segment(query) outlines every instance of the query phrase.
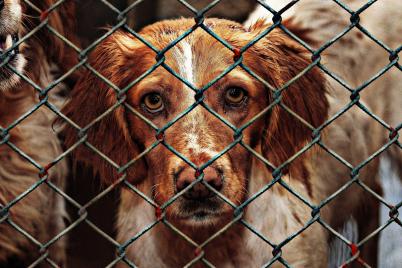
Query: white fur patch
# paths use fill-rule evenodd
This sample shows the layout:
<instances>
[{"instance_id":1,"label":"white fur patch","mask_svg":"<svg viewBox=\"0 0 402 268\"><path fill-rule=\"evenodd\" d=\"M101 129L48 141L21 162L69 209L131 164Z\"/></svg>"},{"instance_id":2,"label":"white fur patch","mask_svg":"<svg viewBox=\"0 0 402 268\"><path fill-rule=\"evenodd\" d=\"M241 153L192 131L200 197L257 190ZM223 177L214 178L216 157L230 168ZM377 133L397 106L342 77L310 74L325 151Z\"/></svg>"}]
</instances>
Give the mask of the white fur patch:
<instances>
[{"instance_id":1,"label":"white fur patch","mask_svg":"<svg viewBox=\"0 0 402 268\"><path fill-rule=\"evenodd\" d=\"M187 81L193 84L194 84L194 79L193 60L193 56L192 49L189 43L185 42L182 44L184 60L183 71L183 75L186 77Z\"/></svg>"},{"instance_id":2,"label":"white fur patch","mask_svg":"<svg viewBox=\"0 0 402 268\"><path fill-rule=\"evenodd\" d=\"M186 141L186 150L192 150L193 155L198 155L202 153L207 154L211 158L217 155L219 153L214 148L213 140L207 132L201 131L200 126L204 126L204 117L202 109L198 107L183 118L185 122L185 129L188 130L184 134ZM188 41L182 40L172 51L178 66L179 74L182 78L186 79L189 83L194 85L195 82L194 55L191 45ZM183 89L188 91L187 98L180 103L184 106L182 107L187 107L194 103L194 93L189 89ZM211 146L205 146L201 145L201 139L206 142Z\"/></svg>"},{"instance_id":3,"label":"white fur patch","mask_svg":"<svg viewBox=\"0 0 402 268\"><path fill-rule=\"evenodd\" d=\"M22 14L22 10L21 5L17 2L19 1L13 1L13 2L10 6L10 12L12 17L21 18Z\"/></svg>"},{"instance_id":4,"label":"white fur patch","mask_svg":"<svg viewBox=\"0 0 402 268\"><path fill-rule=\"evenodd\" d=\"M399 267L402 262L402 229L398 224L394 223L385 228L380 234L379 249L379 267L388 268ZM388 158L382 158L380 166L380 176L385 200L392 204L396 204L402 200L402 181L392 169L392 167ZM384 205L381 205L380 212L380 217L381 225L385 224L389 219L389 208ZM398 219L402 219L401 214ZM399 209L400 215L401 213L401 209Z\"/></svg>"},{"instance_id":5,"label":"white fur patch","mask_svg":"<svg viewBox=\"0 0 402 268\"><path fill-rule=\"evenodd\" d=\"M351 257L350 252L350 247L341 240L335 237L335 240L331 243L329 252L328 267L333 268L340 267L345 261ZM344 226L340 234L350 241L354 243L358 242L358 228L356 220L352 216Z\"/></svg>"},{"instance_id":6,"label":"white fur patch","mask_svg":"<svg viewBox=\"0 0 402 268\"><path fill-rule=\"evenodd\" d=\"M193 53L191 45L186 41L184 40L178 44L178 48L173 49L173 54L177 62L180 76L188 81L189 83L194 84L195 82L194 76L193 59Z\"/></svg>"},{"instance_id":7,"label":"white fur patch","mask_svg":"<svg viewBox=\"0 0 402 268\"><path fill-rule=\"evenodd\" d=\"M14 33L15 32L19 29L21 25L22 15L22 10L21 6L18 2L17 0L12 0L14 1L10 1L6 2L1 14L0 19L0 34Z\"/></svg>"},{"instance_id":8,"label":"white fur patch","mask_svg":"<svg viewBox=\"0 0 402 268\"><path fill-rule=\"evenodd\" d=\"M191 133L191 132L187 134L187 140L189 147L190 147L197 153L199 153L201 150L202 149L199 143L199 136L194 133Z\"/></svg>"}]
</instances>

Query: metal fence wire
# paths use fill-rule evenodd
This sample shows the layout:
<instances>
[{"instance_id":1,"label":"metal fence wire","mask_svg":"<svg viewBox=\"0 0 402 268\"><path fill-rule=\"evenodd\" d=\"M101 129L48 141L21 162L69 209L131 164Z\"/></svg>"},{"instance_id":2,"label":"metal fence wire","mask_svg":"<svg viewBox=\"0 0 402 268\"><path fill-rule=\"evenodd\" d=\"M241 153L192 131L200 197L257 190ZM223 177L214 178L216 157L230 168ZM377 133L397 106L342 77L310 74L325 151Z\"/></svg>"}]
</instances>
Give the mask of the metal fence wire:
<instances>
[{"instance_id":1,"label":"metal fence wire","mask_svg":"<svg viewBox=\"0 0 402 268\"><path fill-rule=\"evenodd\" d=\"M398 139L402 124L392 127L370 111L363 103L359 101L361 92L391 68L402 70L398 54L402 49L402 45L394 51L372 35L359 22L359 15L377 1L371 0L356 10L352 10L339 0L332 0L337 6L350 14L350 25L318 49L314 49L286 28L282 23L282 14L299 1L292 1L280 10L275 10L263 1L256 1L273 14L273 24L248 44L240 49L235 49L204 24L205 14L221 1L215 0L199 11L184 0L177 0L194 15L194 25L163 49L159 50L127 25L127 14L143 1L139 0L132 3L125 10L120 10L106 0L99 0L115 13L117 22L102 36L84 49L80 49L49 25L48 16L68 0L58 0L47 10L36 9L42 22L13 46L17 46L25 41L41 28L55 35L76 52L80 63L46 87L41 88L10 64L8 54L14 47L3 53L1 67L6 66L31 85L41 97L39 102L26 113L9 125L0 127L0 146L8 146L37 169L39 176L37 182L13 200L0 206L0 223L9 225L36 245L41 256L30 267L46 262L53 267L59 267L49 256L49 248L61 238L67 235L80 224L86 224L108 241L116 248L116 258L106 267L111 267L120 262L124 262L130 267L137 267L134 263L126 257L126 249L138 239L158 224L164 224L194 247L194 257L188 266L200 261L209 267L213 267L204 254L204 247L222 233L236 224L242 225L272 247L273 258L263 266L268 267L278 261L286 267L291 267L283 257L281 249L314 223L318 223L328 231L348 245L350 249L350 256L345 265L356 260L362 264L367 265L359 256L359 248L368 241L394 222L402 227L402 223L398 218L398 210L402 205L402 201L392 205L362 182L359 178L359 171L393 144L402 150L402 146ZM196 102L160 129L125 102L125 95L132 87L158 67L163 67L196 93ZM242 141L242 132L261 116L273 109L277 104L305 124L312 131L312 139L305 147L279 166L275 166ZM204 93L216 82L236 67L239 67L266 86L273 93L274 101L245 125L237 128L204 103ZM120 167L87 141L86 132L96 123L115 110L118 106L123 106L143 120L155 130L156 141L135 158ZM272 180L243 203L237 206L203 180L203 170L237 144L242 146L266 165L272 169ZM275 88L261 78L243 63L242 54L275 28L279 28L285 33L298 42L310 52L312 61L308 67L280 88ZM180 158L197 171L197 180L162 205L156 204L153 199L141 192L127 180L126 170L157 146L163 146ZM165 210L191 187L198 183L203 184L234 209L233 219L227 225L201 244L195 242L165 218ZM317 67L338 82L350 95L350 102L318 128L314 128L281 102L281 93L313 67ZM200 104L232 130L235 140L217 155L199 167L174 149L174 144L168 144L164 139L164 132L169 128L174 128L177 121L184 117ZM197 29L203 30L233 52L233 64L217 77L201 88L197 88L180 76L165 63L165 53ZM80 68L86 68L114 90L118 98L118 102L82 129L60 112L49 100L48 95L54 87ZM119 88L104 77L88 63L87 56L94 48L118 29L122 29L129 33L151 49L157 54L154 66L124 88ZM42 106L46 106L67 123L75 127L80 138L78 142L45 166L39 164L10 141L10 131ZM80 204L48 179L48 171L79 146L86 146L116 169L120 175L119 179L85 204ZM318 204L313 204L289 186L282 178L283 169L314 145L318 145L350 170L350 180L336 192ZM244 209L252 202L275 184L279 184L311 209L311 217L300 230L292 234L277 245L272 242L242 217ZM357 185L384 205L389 209L389 220L355 244L330 227L320 216L320 210L351 185ZM359 30L387 52L389 56L389 63L371 78L356 88L349 87L347 82L335 75L321 63L321 54L341 38L354 28ZM364 161L354 166L326 146L321 140L321 131L353 107L357 107L384 127L389 133L389 141ZM110 192L117 187L125 187L140 196L155 208L155 220L126 242L120 243L99 228L88 217L88 209ZM9 212L11 208L43 184L45 184L78 210L79 217L50 241L42 243L13 221L13 217ZM35 8L35 3L25 0L26 4Z\"/></svg>"}]
</instances>

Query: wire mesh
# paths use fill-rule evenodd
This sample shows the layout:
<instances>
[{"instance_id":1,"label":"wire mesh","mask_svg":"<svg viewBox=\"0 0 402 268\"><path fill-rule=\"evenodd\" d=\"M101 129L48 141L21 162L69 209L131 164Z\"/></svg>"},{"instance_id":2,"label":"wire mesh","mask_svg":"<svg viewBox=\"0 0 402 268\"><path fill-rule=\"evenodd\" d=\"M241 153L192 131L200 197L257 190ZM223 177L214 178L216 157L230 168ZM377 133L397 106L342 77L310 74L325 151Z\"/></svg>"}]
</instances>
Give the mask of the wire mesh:
<instances>
[{"instance_id":1,"label":"wire mesh","mask_svg":"<svg viewBox=\"0 0 402 268\"><path fill-rule=\"evenodd\" d=\"M194 247L195 256L186 266L201 262L208 267L215 267L205 256L204 248L213 240L235 224L240 224L252 232L272 248L273 258L263 266L268 267L277 262L286 267L292 267L282 256L282 248L316 222L350 247L350 256L345 265L356 260L362 264L367 265L359 256L359 248L393 222L402 227L398 210L402 205L402 200L395 204L390 203L370 188L359 178L360 170L380 155L392 145L402 148L398 132L402 128L402 124L393 127L369 110L360 100L360 94L372 83L393 67L402 71L398 54L402 50L402 46L393 50L374 36L360 24L359 16L376 1L371 0L355 11L339 0L333 0L338 6L350 14L350 25L337 35L316 50L285 27L282 23L282 15L299 1L292 1L280 10L275 10L263 1L256 1L273 15L272 25L253 40L239 50L224 40L205 24L206 13L221 1L216 0L199 10L183 0L177 0L194 15L194 25L163 49L158 49L127 25L127 14L143 1L136 1L122 10L118 9L107 0L100 1L116 14L116 23L105 32L102 36L82 50L48 24L48 16L68 0L58 0L46 10L41 10L32 2L25 0L25 3L36 9L42 22L12 47L3 53L1 66L5 66L14 72L33 87L41 98L37 104L9 125L0 127L0 146L7 146L37 169L39 178L32 186L9 202L0 205L0 224L7 224L23 235L36 245L41 255L30 267L34 267L45 261L52 267L59 267L49 256L48 249L62 237L67 235L80 224L86 224L116 248L117 256L107 267L111 267L122 261L129 267L137 267L126 255L126 249L133 243L158 224L163 224ZM235 68L240 68L265 85L272 92L274 99L270 105L241 127L236 127L216 112L204 102L204 93L220 79ZM279 106L306 125L312 132L312 139L300 151L278 166L271 163L242 140L242 132L254 122L272 110L275 106ZM196 101L163 127L159 128L126 102L126 94L129 90L157 68L162 67L196 93ZM276 28L280 29L290 37L298 42L311 53L312 63L304 70L277 90L243 63L243 53ZM9 53L17 46L33 36L40 29L45 29L56 36L77 53L79 63L55 81L43 88L36 84L9 64ZM317 67L338 82L350 95L350 102L320 126L315 128L294 112L281 101L281 93L313 67ZM205 169L236 145L241 146L273 170L270 182L240 205L235 204L203 180ZM155 130L156 141L128 163L120 166L87 141L87 131L96 123L102 120L116 109L123 106ZM187 191L198 183L202 183L223 201L234 209L233 219L226 225L203 243L197 243L172 224L165 216L165 210ZM127 180L127 169L159 145L163 146L190 166L197 172L197 179L162 205L158 205L154 200L143 193ZM62 82L72 73L84 67L115 91L118 102L86 126L82 128L61 113L59 109L49 101L48 95L56 85ZM182 40L193 33L197 29L201 29L214 38L233 53L234 63L202 88L198 88L182 77L165 63L165 54ZM103 76L88 63L88 56L101 42L121 28L126 31L156 53L155 65L124 88L120 88ZM168 144L164 139L164 131L175 127L175 123L188 114L198 106L202 106L233 131L234 141L218 154L203 164L199 166L176 150L173 144ZM102 158L121 175L116 181L86 203L81 205L48 179L48 171L79 146L85 146ZM357 185L384 205L389 208L389 221L355 244L330 227L320 216L321 209L352 185ZM75 128L80 138L76 144L68 149L45 166L39 164L10 140L10 131L43 106L47 107L66 122ZM311 217L300 230L290 235L279 244L274 243L243 218L244 211L250 203L275 185L280 185L311 209ZM319 146L350 170L350 180L337 191L318 204L314 204L293 189L282 177L284 169L314 145ZM389 64L368 80L358 87L352 88L348 83L331 72L321 61L321 54L353 29L357 29L385 50L389 57ZM353 107L357 107L380 124L390 133L388 142L366 159L357 165L353 165L325 145L321 139L321 134L324 129ZM155 220L126 242L120 243L98 227L88 217L88 209L117 187L124 187L141 197L155 209ZM60 233L49 241L43 244L13 221L13 217L9 212L15 205L43 184L48 186L68 203L77 209L79 217Z\"/></svg>"}]
</instances>

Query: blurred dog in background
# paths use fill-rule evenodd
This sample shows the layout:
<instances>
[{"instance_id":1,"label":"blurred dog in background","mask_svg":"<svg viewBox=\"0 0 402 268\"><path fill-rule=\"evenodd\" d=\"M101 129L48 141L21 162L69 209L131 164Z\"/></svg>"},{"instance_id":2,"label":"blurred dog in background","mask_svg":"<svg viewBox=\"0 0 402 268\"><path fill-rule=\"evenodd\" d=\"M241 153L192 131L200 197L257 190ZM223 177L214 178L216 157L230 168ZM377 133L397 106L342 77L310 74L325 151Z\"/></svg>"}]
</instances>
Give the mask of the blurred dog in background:
<instances>
[{"instance_id":1,"label":"blurred dog in background","mask_svg":"<svg viewBox=\"0 0 402 268\"><path fill-rule=\"evenodd\" d=\"M66 38L75 43L74 32L74 1L67 1L48 14L46 12L57 1L49 0L29 2L14 0L0 1L0 50L7 65L0 66L0 126L8 131L2 133L0 147L0 210L6 206L38 181L40 170L25 158L28 157L44 168L63 152L57 136L51 125L56 115L44 105L25 118L24 114L33 109L40 102L38 92L16 72L26 77L43 89L74 65L76 58L61 40L44 27L37 30L32 36L26 37L46 18L49 25ZM47 185L43 184L10 208L1 218L0 227L0 267L26 267L40 256L39 247L14 228L11 223L18 225L28 234L41 243L45 243L62 231L64 227L65 207L63 198L50 189ZM67 173L67 162L63 160L48 170L48 179L63 190ZM66 260L64 238L48 247L49 258L57 264L64 267ZM62 83L51 90L48 96L51 104L58 108L63 104L66 85ZM23 152L23 155L18 154L13 148L14 146ZM19 124L13 125L17 120Z\"/></svg>"}]
</instances>

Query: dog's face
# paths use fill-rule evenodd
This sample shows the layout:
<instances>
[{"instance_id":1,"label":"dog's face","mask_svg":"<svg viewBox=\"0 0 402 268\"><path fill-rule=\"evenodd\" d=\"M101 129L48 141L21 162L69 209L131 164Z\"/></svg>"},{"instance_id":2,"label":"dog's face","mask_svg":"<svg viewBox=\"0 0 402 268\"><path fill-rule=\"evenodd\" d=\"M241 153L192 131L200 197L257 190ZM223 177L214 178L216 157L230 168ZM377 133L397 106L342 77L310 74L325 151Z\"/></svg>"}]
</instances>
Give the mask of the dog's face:
<instances>
[{"instance_id":1,"label":"dog's face","mask_svg":"<svg viewBox=\"0 0 402 268\"><path fill-rule=\"evenodd\" d=\"M164 141L198 167L215 157L234 141L234 131L200 104L164 132ZM196 93L164 68L160 67L139 82L127 95L127 102L134 108L160 128L172 121L194 104ZM202 30L198 29L194 34L183 40L165 54L165 63L169 66L181 77L197 88L203 88L227 69L233 62L233 53ZM205 91L203 104L223 117L235 127L241 127L266 107L269 102L269 91L239 67L235 68ZM144 157L148 168L148 177L154 186L152 195L160 205L164 203L194 181L196 177L196 170L190 166L161 144ZM251 156L241 145L237 145L220 157L204 170L204 178L211 186L237 204L243 201L247 190L247 185L251 164ZM232 213L231 209L200 182L177 200L168 211L178 218L200 222L204 219L212 219L226 213ZM127 118L129 130L134 140L144 148L150 147L155 141L155 131L135 115L128 113ZM260 120L243 131L243 142L254 147L264 128L264 122ZM140 74L151 68L155 61L155 54L148 49L139 60L127 61L134 69L141 65L141 70L134 70ZM161 34L159 38L155 39L158 49L163 49L185 29L177 25L172 25L179 28ZM131 50L130 40L121 39L128 42L127 52ZM131 80L133 76L127 73L127 77Z\"/></svg>"},{"instance_id":2,"label":"dog's face","mask_svg":"<svg viewBox=\"0 0 402 268\"><path fill-rule=\"evenodd\" d=\"M25 59L23 55L19 53L19 49L16 45L14 49L9 49L18 42L22 25L22 8L18 0L6 0L0 2L0 53L7 62L19 72L22 72L25 65ZM0 90L4 90L14 86L18 82L19 78L15 73L5 66L1 66L0 69Z\"/></svg>"},{"instance_id":3,"label":"dog's face","mask_svg":"<svg viewBox=\"0 0 402 268\"><path fill-rule=\"evenodd\" d=\"M233 130L211 113L208 108L221 116L237 129L244 126L273 102L273 93L262 83L238 66L212 84L203 94L201 104L181 117L200 97L189 87L164 67L160 66L137 82L126 94L127 108L119 107L88 131L88 141L120 165L124 165L157 141L156 132L143 118L158 128L162 128L171 122L176 122L164 132L163 143L171 146L198 168L222 152L238 138ZM220 75L235 62L234 53L202 29L196 29L192 34L182 40L164 54L164 63L176 74L198 89L203 88ZM127 170L128 179L152 196L160 206L194 182L200 173L160 143ZM243 131L241 141L261 154L277 166L293 155L311 136L311 131L277 104L273 109L265 113ZM138 40L119 31L101 45L94 53L91 63L95 69L120 88L124 88L152 68L157 61L155 52ZM264 80L277 88L305 69L310 62L306 57L304 50L278 31L275 31L243 53L243 64ZM248 193L252 156L241 144L237 144L202 170L203 181L237 205L244 201ZM233 214L233 209L223 201L203 183L198 182L166 209L167 217L192 225L215 223ZM81 80L73 91L72 100L64 109L65 114L83 127L116 103L118 98L111 88L88 72ZM314 68L282 94L282 102L315 127L320 125L326 117L327 107L323 78ZM240 24L224 20L206 20L205 25L237 50L250 42L267 27L261 23L245 30ZM181 20L160 22L145 28L140 34L160 51L194 25L194 20ZM105 180L115 179L119 176L111 166L81 146L73 152L77 158L93 165ZM76 140L76 131L68 126L65 130L67 145L71 146ZM129 107L134 108L140 114L132 114Z\"/></svg>"}]
</instances>

